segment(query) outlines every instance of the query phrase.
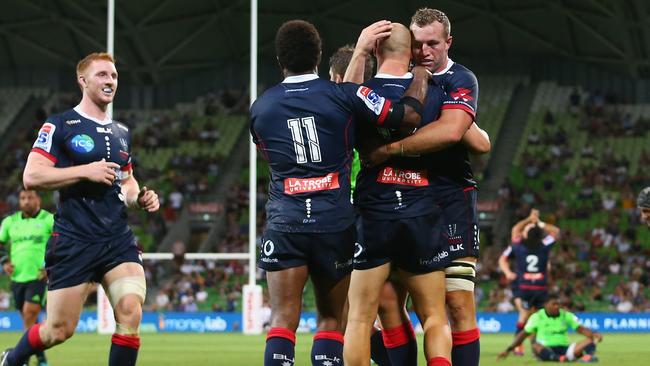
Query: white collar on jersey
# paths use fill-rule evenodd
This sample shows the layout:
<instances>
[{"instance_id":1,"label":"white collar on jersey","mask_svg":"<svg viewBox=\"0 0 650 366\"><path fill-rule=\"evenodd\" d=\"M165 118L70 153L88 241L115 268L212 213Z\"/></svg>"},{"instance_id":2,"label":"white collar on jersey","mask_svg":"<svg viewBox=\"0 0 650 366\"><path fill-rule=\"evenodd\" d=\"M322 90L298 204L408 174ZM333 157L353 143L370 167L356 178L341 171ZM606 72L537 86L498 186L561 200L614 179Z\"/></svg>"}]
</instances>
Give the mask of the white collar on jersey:
<instances>
[{"instance_id":1,"label":"white collar on jersey","mask_svg":"<svg viewBox=\"0 0 650 366\"><path fill-rule=\"evenodd\" d=\"M375 76L375 78L387 79L412 79L413 77L412 73L408 72L407 73L401 76L391 75L393 74L381 73L377 73Z\"/></svg>"},{"instance_id":2,"label":"white collar on jersey","mask_svg":"<svg viewBox=\"0 0 650 366\"><path fill-rule=\"evenodd\" d=\"M315 74L311 73L309 74L305 74L299 75L289 76L284 79L282 83L300 83L309 81L314 80L319 78L319 76Z\"/></svg>"},{"instance_id":3,"label":"white collar on jersey","mask_svg":"<svg viewBox=\"0 0 650 366\"><path fill-rule=\"evenodd\" d=\"M112 123L112 119L109 117L103 121L97 119L90 116L89 116L82 111L79 105L77 105L77 106L73 108L73 110L83 117L101 125L107 125Z\"/></svg>"},{"instance_id":4,"label":"white collar on jersey","mask_svg":"<svg viewBox=\"0 0 650 366\"><path fill-rule=\"evenodd\" d=\"M448 59L447 64L445 68L442 71L434 73L433 75L440 75L444 74L453 66L454 62L454 61L449 58Z\"/></svg>"}]
</instances>

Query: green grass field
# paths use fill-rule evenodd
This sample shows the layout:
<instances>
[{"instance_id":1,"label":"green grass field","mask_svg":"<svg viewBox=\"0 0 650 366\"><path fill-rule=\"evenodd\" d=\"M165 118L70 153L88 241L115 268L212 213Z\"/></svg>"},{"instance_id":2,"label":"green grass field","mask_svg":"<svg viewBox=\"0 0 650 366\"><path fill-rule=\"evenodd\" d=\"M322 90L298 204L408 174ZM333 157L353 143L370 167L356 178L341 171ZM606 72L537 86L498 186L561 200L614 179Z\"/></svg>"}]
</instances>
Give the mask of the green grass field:
<instances>
[{"instance_id":1,"label":"green grass field","mask_svg":"<svg viewBox=\"0 0 650 366\"><path fill-rule=\"evenodd\" d=\"M145 334L142 338L142 346L138 362L138 366L188 365L243 366L262 365L264 342L264 336L246 336L239 334ZM107 365L107 359L110 337L91 334L78 334L67 342L47 352L51 366L84 366ZM637 366L650 364L650 334L631 335L627 334L606 334L603 342L599 346L597 354L600 359L600 365L624 366ZM527 355L523 357L510 357L504 361L497 363L496 358L497 353L507 346L512 337L506 334L502 335L482 335L482 366L503 365L532 365L541 363L533 359L527 348ZM309 365L309 349L311 342L311 334L299 334L296 355L296 365ZM0 333L0 344L3 348L14 344L19 337L19 333ZM423 356L420 365L425 365Z\"/></svg>"}]
</instances>

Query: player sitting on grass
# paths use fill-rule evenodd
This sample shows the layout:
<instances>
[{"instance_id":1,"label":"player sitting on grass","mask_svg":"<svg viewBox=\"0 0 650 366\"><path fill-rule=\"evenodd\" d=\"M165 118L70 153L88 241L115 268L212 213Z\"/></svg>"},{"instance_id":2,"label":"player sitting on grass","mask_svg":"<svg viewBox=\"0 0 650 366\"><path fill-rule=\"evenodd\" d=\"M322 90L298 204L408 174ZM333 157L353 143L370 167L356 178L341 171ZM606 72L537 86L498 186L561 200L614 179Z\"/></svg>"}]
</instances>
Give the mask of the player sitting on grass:
<instances>
[{"instance_id":1,"label":"player sitting on grass","mask_svg":"<svg viewBox=\"0 0 650 366\"><path fill-rule=\"evenodd\" d=\"M535 334L536 339L532 344L533 353L541 360L546 361L565 362L569 361L590 362L597 362L598 360L595 355L596 343L602 341L603 336L579 324L577 316L568 311L561 309L557 295L549 295L542 309L531 315L522 331L518 333L513 342L507 349L498 355L499 360L504 359L531 334ZM577 343L569 343L568 333L569 327L587 338Z\"/></svg>"}]
</instances>

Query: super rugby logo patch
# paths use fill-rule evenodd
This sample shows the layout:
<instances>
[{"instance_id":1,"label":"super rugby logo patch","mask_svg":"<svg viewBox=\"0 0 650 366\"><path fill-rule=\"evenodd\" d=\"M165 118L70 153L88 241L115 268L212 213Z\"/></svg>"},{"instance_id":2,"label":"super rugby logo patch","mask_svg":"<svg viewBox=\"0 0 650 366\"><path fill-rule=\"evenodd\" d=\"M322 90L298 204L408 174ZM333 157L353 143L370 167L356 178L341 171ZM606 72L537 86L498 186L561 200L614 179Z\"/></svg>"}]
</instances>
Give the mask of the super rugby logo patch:
<instances>
[{"instance_id":1,"label":"super rugby logo patch","mask_svg":"<svg viewBox=\"0 0 650 366\"><path fill-rule=\"evenodd\" d=\"M460 99L465 102L467 102L475 99L470 95L472 91L472 90L465 88L460 87L462 88L457 88L456 91L450 93L450 95L454 100L458 100Z\"/></svg>"},{"instance_id":2,"label":"super rugby logo patch","mask_svg":"<svg viewBox=\"0 0 650 366\"><path fill-rule=\"evenodd\" d=\"M33 146L34 148L38 148L43 150L49 153L52 145L53 135L56 129L55 125L51 123L44 123L39 131L37 139Z\"/></svg>"},{"instance_id":3,"label":"super rugby logo patch","mask_svg":"<svg viewBox=\"0 0 650 366\"><path fill-rule=\"evenodd\" d=\"M363 100L367 107L372 110L375 114L379 116L383 111L386 100L385 98L379 95L371 89L361 85L357 91L356 95Z\"/></svg>"}]
</instances>

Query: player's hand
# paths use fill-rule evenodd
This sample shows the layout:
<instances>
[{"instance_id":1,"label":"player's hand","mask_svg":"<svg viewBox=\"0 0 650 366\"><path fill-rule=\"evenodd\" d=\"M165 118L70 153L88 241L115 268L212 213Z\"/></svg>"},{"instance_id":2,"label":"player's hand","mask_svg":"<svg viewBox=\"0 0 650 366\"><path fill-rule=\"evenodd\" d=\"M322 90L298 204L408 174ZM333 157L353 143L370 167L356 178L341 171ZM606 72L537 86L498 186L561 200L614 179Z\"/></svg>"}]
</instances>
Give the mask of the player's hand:
<instances>
[{"instance_id":1,"label":"player's hand","mask_svg":"<svg viewBox=\"0 0 650 366\"><path fill-rule=\"evenodd\" d=\"M510 273L505 273L505 275L508 281L513 281L517 278L517 274L513 272L508 272Z\"/></svg>"},{"instance_id":2,"label":"player's hand","mask_svg":"<svg viewBox=\"0 0 650 366\"><path fill-rule=\"evenodd\" d=\"M497 361L506 359L510 352L506 350L502 352L497 355Z\"/></svg>"},{"instance_id":3,"label":"player's hand","mask_svg":"<svg viewBox=\"0 0 650 366\"><path fill-rule=\"evenodd\" d=\"M9 275L12 275L14 271L14 267L12 263L11 262L7 262L3 264L3 271Z\"/></svg>"},{"instance_id":4,"label":"player's hand","mask_svg":"<svg viewBox=\"0 0 650 366\"><path fill-rule=\"evenodd\" d=\"M417 65L416 64L411 71L414 77L414 79L419 78L417 79L425 78L426 80L430 80L433 75L430 71L425 68L424 66Z\"/></svg>"},{"instance_id":5,"label":"player's hand","mask_svg":"<svg viewBox=\"0 0 650 366\"><path fill-rule=\"evenodd\" d=\"M359 51L366 55L372 54L376 46L377 42L390 36L392 28L392 23L386 20L382 20L374 23L363 29L358 39L355 47L355 51L359 52Z\"/></svg>"},{"instance_id":6,"label":"player's hand","mask_svg":"<svg viewBox=\"0 0 650 366\"><path fill-rule=\"evenodd\" d=\"M366 167L373 167L378 165L388 160L391 156L389 151L387 145L381 145L365 152L360 152L360 160L362 165Z\"/></svg>"},{"instance_id":7,"label":"player's hand","mask_svg":"<svg viewBox=\"0 0 650 366\"><path fill-rule=\"evenodd\" d=\"M603 338L602 334L593 332L592 339L597 342L602 342Z\"/></svg>"},{"instance_id":8,"label":"player's hand","mask_svg":"<svg viewBox=\"0 0 650 366\"><path fill-rule=\"evenodd\" d=\"M540 214L539 210L535 209L531 209L531 211L529 217L532 222L537 223L539 220L539 216Z\"/></svg>"},{"instance_id":9,"label":"player's hand","mask_svg":"<svg viewBox=\"0 0 650 366\"><path fill-rule=\"evenodd\" d=\"M39 280L46 280L47 278L47 270L46 272L45 268L41 268L39 272L38 279Z\"/></svg>"},{"instance_id":10,"label":"player's hand","mask_svg":"<svg viewBox=\"0 0 650 366\"><path fill-rule=\"evenodd\" d=\"M87 169L85 169L86 178L93 182L100 183L108 185L112 185L117 176L117 170L121 168L119 165L113 162L107 162L104 158L100 161L94 162L87 165Z\"/></svg>"},{"instance_id":11,"label":"player's hand","mask_svg":"<svg viewBox=\"0 0 650 366\"><path fill-rule=\"evenodd\" d=\"M139 192L137 200L138 206L145 210L149 212L156 212L159 208L159 199L157 194L153 190L149 190L145 185Z\"/></svg>"}]
</instances>

